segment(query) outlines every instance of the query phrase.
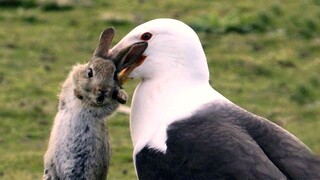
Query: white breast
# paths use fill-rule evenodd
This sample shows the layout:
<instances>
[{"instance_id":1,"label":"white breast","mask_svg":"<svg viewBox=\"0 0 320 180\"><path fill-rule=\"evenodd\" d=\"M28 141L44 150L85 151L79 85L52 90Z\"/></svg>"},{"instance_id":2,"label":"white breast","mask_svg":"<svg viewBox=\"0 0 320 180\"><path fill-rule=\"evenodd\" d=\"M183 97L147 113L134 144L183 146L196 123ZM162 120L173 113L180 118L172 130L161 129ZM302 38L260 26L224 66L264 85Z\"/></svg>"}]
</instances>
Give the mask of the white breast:
<instances>
[{"instance_id":1,"label":"white breast","mask_svg":"<svg viewBox=\"0 0 320 180\"><path fill-rule=\"evenodd\" d=\"M218 100L229 101L213 89L208 82L202 83L193 82L182 80L177 83L164 78L160 80L146 80L141 82L135 90L132 105L132 110L130 120L131 135L134 147L134 155L138 153L144 146L148 145L148 146L159 150L165 152L167 147L165 143L167 138L166 134L166 130L169 124L180 119L188 117L192 115L195 110L202 108L200 107L206 104Z\"/></svg>"}]
</instances>

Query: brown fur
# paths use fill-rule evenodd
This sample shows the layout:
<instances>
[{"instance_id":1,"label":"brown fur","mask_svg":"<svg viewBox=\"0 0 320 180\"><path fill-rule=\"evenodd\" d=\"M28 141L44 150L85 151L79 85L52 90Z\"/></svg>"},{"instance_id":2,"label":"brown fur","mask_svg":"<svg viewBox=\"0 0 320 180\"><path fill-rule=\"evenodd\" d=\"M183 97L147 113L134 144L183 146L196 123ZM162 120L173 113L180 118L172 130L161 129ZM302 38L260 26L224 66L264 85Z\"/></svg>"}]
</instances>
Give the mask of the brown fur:
<instances>
[{"instance_id":1,"label":"brown fur","mask_svg":"<svg viewBox=\"0 0 320 180\"><path fill-rule=\"evenodd\" d=\"M126 62L126 58L134 62L134 58L138 58L145 48L135 51L141 47L134 47L132 51L130 47L116 54L108 55L109 49L114 33L113 29L109 28L102 33L99 44L91 60L86 64L75 65L63 85L59 97L59 110L55 118L53 127L51 132L48 149L45 155L44 160L45 169L43 179L106 179L109 164L110 154L110 150L106 125L104 120L114 112L120 103L125 103L127 99L127 95L121 87L116 73L121 70L123 63L118 63L118 61L122 62ZM132 52L134 56L130 55Z\"/></svg>"}]
</instances>

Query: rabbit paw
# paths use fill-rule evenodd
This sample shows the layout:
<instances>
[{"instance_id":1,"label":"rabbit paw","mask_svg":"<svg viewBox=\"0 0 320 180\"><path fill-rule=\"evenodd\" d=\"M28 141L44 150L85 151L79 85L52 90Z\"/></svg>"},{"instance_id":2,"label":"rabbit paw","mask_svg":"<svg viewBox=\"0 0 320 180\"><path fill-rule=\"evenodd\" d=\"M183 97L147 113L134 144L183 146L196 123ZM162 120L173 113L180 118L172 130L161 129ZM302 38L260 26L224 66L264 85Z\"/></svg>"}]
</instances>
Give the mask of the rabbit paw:
<instances>
[{"instance_id":1,"label":"rabbit paw","mask_svg":"<svg viewBox=\"0 0 320 180\"><path fill-rule=\"evenodd\" d=\"M128 96L126 92L122 89L119 89L117 94L116 99L119 103L124 104L127 102Z\"/></svg>"}]
</instances>

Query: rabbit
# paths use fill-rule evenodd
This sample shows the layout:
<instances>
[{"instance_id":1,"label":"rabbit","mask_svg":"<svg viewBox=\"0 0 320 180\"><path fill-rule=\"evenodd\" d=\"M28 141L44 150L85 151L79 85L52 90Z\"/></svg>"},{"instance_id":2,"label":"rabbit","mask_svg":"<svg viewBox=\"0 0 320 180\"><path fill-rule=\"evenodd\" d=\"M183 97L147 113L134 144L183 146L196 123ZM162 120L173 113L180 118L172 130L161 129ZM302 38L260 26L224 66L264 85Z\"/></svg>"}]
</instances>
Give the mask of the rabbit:
<instances>
[{"instance_id":1,"label":"rabbit","mask_svg":"<svg viewBox=\"0 0 320 180\"><path fill-rule=\"evenodd\" d=\"M122 88L119 80L117 74L126 67L129 63L133 63L143 52L146 48L147 44L143 43L138 43L119 52L112 54L109 53L110 45L115 33L113 28L107 28L100 36L99 44L90 60L87 64L75 65L62 86L61 92L59 96L59 102L58 111L55 117L54 122L50 136L48 148L44 157L44 172L43 179L51 180L58 179L106 179L109 165L110 155L110 148L107 129L105 119L114 112L121 102L123 105L127 100L127 94Z\"/></svg>"}]
</instances>

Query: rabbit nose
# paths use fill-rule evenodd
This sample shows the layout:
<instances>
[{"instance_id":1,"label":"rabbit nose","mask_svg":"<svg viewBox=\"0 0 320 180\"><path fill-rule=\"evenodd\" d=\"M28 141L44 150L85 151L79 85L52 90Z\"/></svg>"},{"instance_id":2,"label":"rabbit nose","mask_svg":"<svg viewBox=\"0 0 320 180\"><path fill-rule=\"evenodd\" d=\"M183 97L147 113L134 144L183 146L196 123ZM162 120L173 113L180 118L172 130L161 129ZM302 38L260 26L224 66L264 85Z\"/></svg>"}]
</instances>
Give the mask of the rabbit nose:
<instances>
[{"instance_id":1,"label":"rabbit nose","mask_svg":"<svg viewBox=\"0 0 320 180\"><path fill-rule=\"evenodd\" d=\"M108 91L104 90L99 89L99 94L103 95L107 93L107 92Z\"/></svg>"}]
</instances>

